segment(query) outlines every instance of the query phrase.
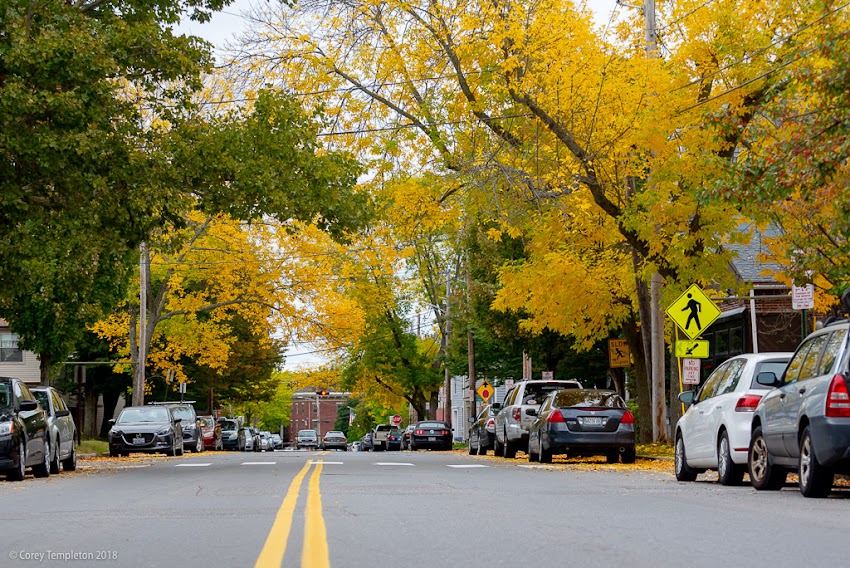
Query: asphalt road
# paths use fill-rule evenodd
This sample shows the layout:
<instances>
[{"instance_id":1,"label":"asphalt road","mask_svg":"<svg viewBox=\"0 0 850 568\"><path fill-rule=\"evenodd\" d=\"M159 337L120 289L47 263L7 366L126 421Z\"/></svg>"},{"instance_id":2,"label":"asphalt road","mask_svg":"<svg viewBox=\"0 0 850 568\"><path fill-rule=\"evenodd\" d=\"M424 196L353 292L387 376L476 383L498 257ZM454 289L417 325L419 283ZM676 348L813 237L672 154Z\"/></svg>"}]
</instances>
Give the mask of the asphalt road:
<instances>
[{"instance_id":1,"label":"asphalt road","mask_svg":"<svg viewBox=\"0 0 850 568\"><path fill-rule=\"evenodd\" d=\"M182 457L83 462L79 471L16 483L0 481L0 566L211 567L285 566L317 568L557 566L564 567L719 567L846 566L850 515L850 491L842 490L825 500L804 499L793 485L778 493L756 492L749 486L726 488L712 482L678 483L669 471L563 465L529 467L525 461L437 452L329 452L207 453Z\"/></svg>"}]
</instances>

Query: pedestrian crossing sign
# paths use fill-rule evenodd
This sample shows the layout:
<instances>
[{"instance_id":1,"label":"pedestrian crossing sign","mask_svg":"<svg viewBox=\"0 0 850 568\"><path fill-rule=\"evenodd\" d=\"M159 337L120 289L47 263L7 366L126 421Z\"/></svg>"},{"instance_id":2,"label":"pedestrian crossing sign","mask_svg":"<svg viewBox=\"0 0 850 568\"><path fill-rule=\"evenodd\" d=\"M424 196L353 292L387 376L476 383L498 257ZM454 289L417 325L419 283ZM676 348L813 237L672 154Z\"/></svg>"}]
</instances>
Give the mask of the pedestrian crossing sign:
<instances>
[{"instance_id":1,"label":"pedestrian crossing sign","mask_svg":"<svg viewBox=\"0 0 850 568\"><path fill-rule=\"evenodd\" d=\"M693 284L674 302L667 308L666 313L686 335L689 339L694 340L720 316L722 312L703 291L698 285Z\"/></svg>"}]
</instances>

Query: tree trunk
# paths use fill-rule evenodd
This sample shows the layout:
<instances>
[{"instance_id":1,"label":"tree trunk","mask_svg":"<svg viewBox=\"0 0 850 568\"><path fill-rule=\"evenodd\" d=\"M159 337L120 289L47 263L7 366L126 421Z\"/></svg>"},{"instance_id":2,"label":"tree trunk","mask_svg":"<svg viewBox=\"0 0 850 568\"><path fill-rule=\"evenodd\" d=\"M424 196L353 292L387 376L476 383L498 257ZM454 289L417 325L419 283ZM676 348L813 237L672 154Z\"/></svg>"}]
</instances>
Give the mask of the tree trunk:
<instances>
[{"instance_id":1,"label":"tree trunk","mask_svg":"<svg viewBox=\"0 0 850 568\"><path fill-rule=\"evenodd\" d=\"M50 368L53 362L53 358L49 355L45 353L40 353L39 355L40 363L39 367L40 373L40 386L49 386L50 382Z\"/></svg>"},{"instance_id":2,"label":"tree trunk","mask_svg":"<svg viewBox=\"0 0 850 568\"><path fill-rule=\"evenodd\" d=\"M652 390L651 394L653 410L653 442L664 442L668 441L667 406L667 394L665 372L664 314L660 306L660 299L663 282L661 275L656 272L652 275L651 282L651 345L652 355L651 360Z\"/></svg>"},{"instance_id":3,"label":"tree trunk","mask_svg":"<svg viewBox=\"0 0 850 568\"><path fill-rule=\"evenodd\" d=\"M87 384L84 387L84 415L83 434L90 437L95 437L98 435L97 428L97 405L99 393Z\"/></svg>"},{"instance_id":4,"label":"tree trunk","mask_svg":"<svg viewBox=\"0 0 850 568\"><path fill-rule=\"evenodd\" d=\"M436 420L437 416L437 410L439 405L438 392L433 392L430 398L429 405L428 418L432 420ZM449 422L449 417L445 417L446 422Z\"/></svg>"},{"instance_id":5,"label":"tree trunk","mask_svg":"<svg viewBox=\"0 0 850 568\"><path fill-rule=\"evenodd\" d=\"M638 443L650 443L652 439L652 418L646 362L642 354L643 339L633 315L631 320L631 324L623 326L624 335L634 356L634 364L631 369L634 379L631 383L634 389L634 396L637 400L638 408L637 424L638 428Z\"/></svg>"},{"instance_id":6,"label":"tree trunk","mask_svg":"<svg viewBox=\"0 0 850 568\"><path fill-rule=\"evenodd\" d=\"M103 417L100 429L99 438L104 439L107 437L109 428L110 428L109 420L113 418L121 393L116 391L106 391L102 393L103 399Z\"/></svg>"}]
</instances>

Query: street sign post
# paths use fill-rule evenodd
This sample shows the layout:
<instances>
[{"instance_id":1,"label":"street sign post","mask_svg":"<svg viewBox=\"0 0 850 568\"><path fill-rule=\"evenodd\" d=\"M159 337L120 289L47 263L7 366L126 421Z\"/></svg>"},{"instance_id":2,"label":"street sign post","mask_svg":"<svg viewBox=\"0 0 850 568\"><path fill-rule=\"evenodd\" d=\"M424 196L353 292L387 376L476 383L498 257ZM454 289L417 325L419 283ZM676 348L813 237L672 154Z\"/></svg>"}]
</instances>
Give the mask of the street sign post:
<instances>
[{"instance_id":1,"label":"street sign post","mask_svg":"<svg viewBox=\"0 0 850 568\"><path fill-rule=\"evenodd\" d=\"M614 368L629 367L631 363L630 350L627 341L624 339L608 339L609 363L609 367Z\"/></svg>"},{"instance_id":2,"label":"street sign post","mask_svg":"<svg viewBox=\"0 0 850 568\"><path fill-rule=\"evenodd\" d=\"M693 341L683 340L677 340L675 344L675 356L681 358L698 358L700 359L709 357L709 342L705 340L697 340Z\"/></svg>"},{"instance_id":3,"label":"street sign post","mask_svg":"<svg viewBox=\"0 0 850 568\"><path fill-rule=\"evenodd\" d=\"M485 403L491 398L494 393L493 389L487 380L485 379L482 383L477 390L478 395L479 395Z\"/></svg>"},{"instance_id":4,"label":"street sign post","mask_svg":"<svg viewBox=\"0 0 850 568\"><path fill-rule=\"evenodd\" d=\"M686 335L689 339L694 340L720 316L722 312L705 294L698 285L693 284L675 301L667 308L666 313Z\"/></svg>"}]
</instances>

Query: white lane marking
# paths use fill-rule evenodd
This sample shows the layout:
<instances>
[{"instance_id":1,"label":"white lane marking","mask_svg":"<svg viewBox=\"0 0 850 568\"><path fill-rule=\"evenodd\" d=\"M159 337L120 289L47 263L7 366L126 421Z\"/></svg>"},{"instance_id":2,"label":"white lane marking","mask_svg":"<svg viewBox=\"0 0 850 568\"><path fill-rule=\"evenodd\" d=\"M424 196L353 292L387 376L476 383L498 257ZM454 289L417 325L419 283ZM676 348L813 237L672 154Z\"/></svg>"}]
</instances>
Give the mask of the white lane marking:
<instances>
[{"instance_id":1,"label":"white lane marking","mask_svg":"<svg viewBox=\"0 0 850 568\"><path fill-rule=\"evenodd\" d=\"M414 466L414 464L412 463L398 462L376 462L375 465L384 466Z\"/></svg>"},{"instance_id":2,"label":"white lane marking","mask_svg":"<svg viewBox=\"0 0 850 568\"><path fill-rule=\"evenodd\" d=\"M211 461L210 463L193 463L175 464L175 467L204 467L212 465Z\"/></svg>"},{"instance_id":3,"label":"white lane marking","mask_svg":"<svg viewBox=\"0 0 850 568\"><path fill-rule=\"evenodd\" d=\"M309 462L312 464L333 465L342 465L345 463L343 462L339 462L319 461L313 461Z\"/></svg>"},{"instance_id":4,"label":"white lane marking","mask_svg":"<svg viewBox=\"0 0 850 568\"><path fill-rule=\"evenodd\" d=\"M240 465L274 465L278 462L274 461L262 461L258 462L244 462Z\"/></svg>"},{"instance_id":5,"label":"white lane marking","mask_svg":"<svg viewBox=\"0 0 850 568\"><path fill-rule=\"evenodd\" d=\"M487 468L491 466L476 464L471 464L453 465L447 464L447 467L454 468Z\"/></svg>"},{"instance_id":6,"label":"white lane marking","mask_svg":"<svg viewBox=\"0 0 850 568\"><path fill-rule=\"evenodd\" d=\"M516 467L531 469L539 469L544 468L545 470L545 466L536 465L520 464Z\"/></svg>"}]
</instances>

